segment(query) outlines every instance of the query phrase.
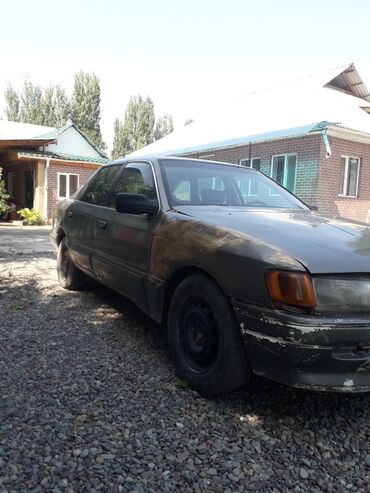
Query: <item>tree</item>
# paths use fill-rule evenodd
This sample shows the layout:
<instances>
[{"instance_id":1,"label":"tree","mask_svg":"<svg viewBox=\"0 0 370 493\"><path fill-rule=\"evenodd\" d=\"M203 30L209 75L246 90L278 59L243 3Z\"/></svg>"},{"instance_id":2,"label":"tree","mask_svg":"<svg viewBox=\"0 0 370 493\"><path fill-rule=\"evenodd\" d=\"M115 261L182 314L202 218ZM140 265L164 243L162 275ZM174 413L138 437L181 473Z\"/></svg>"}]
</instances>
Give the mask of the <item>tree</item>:
<instances>
[{"instance_id":1,"label":"tree","mask_svg":"<svg viewBox=\"0 0 370 493\"><path fill-rule=\"evenodd\" d=\"M98 79L94 73L89 74L81 71L75 75L74 83L74 87L71 100L71 108L74 122L78 128L88 136L97 146L101 148L105 147L102 137L100 127L100 84Z\"/></svg>"},{"instance_id":2,"label":"tree","mask_svg":"<svg viewBox=\"0 0 370 493\"><path fill-rule=\"evenodd\" d=\"M41 99L40 114L41 124L47 126L54 127L56 126L56 122L54 110L55 100L54 96L55 88L51 85L43 90L42 91Z\"/></svg>"},{"instance_id":3,"label":"tree","mask_svg":"<svg viewBox=\"0 0 370 493\"><path fill-rule=\"evenodd\" d=\"M8 198L9 200L9 196L6 191L4 179L3 181L2 176L2 170L0 167L0 215L2 215L8 210L9 206L7 200Z\"/></svg>"},{"instance_id":4,"label":"tree","mask_svg":"<svg viewBox=\"0 0 370 493\"><path fill-rule=\"evenodd\" d=\"M158 140L173 132L173 119L171 114L165 114L159 118L158 119L155 126L154 133L154 140Z\"/></svg>"},{"instance_id":5,"label":"tree","mask_svg":"<svg viewBox=\"0 0 370 493\"><path fill-rule=\"evenodd\" d=\"M194 122L192 121L194 121L192 117L188 117L190 118L187 118L184 124L184 126L186 126L192 123Z\"/></svg>"},{"instance_id":6,"label":"tree","mask_svg":"<svg viewBox=\"0 0 370 493\"><path fill-rule=\"evenodd\" d=\"M70 105L68 97L64 89L59 86L55 86L51 85L45 88L35 85L27 79L24 82L21 92L17 93L10 84L6 87L4 95L7 106L5 108L5 113L8 120L43 125L53 127L62 127L67 120L70 112Z\"/></svg>"},{"instance_id":7,"label":"tree","mask_svg":"<svg viewBox=\"0 0 370 493\"><path fill-rule=\"evenodd\" d=\"M154 138L154 126L155 120L154 109L154 105L150 97L143 99L141 95L131 96L126 109L123 125L123 147L126 154L141 148L153 142Z\"/></svg>"},{"instance_id":8,"label":"tree","mask_svg":"<svg viewBox=\"0 0 370 493\"><path fill-rule=\"evenodd\" d=\"M7 121L13 121L18 122L20 118L20 99L18 94L11 85L12 84L8 83L5 89L4 95L5 101L7 106L4 109L6 115Z\"/></svg>"},{"instance_id":9,"label":"tree","mask_svg":"<svg viewBox=\"0 0 370 493\"><path fill-rule=\"evenodd\" d=\"M117 159L121 157L124 157L125 153L124 138L123 125L121 121L117 118L116 118L114 122L114 135L113 146L112 157L113 159Z\"/></svg>"},{"instance_id":10,"label":"tree","mask_svg":"<svg viewBox=\"0 0 370 493\"><path fill-rule=\"evenodd\" d=\"M67 94L64 88L59 86L55 86L55 94L54 96L55 100L54 104L55 126L58 128L63 127L66 123L71 113L71 105Z\"/></svg>"},{"instance_id":11,"label":"tree","mask_svg":"<svg viewBox=\"0 0 370 493\"><path fill-rule=\"evenodd\" d=\"M35 124L42 125L44 119L42 111L42 91L40 86L33 84L30 80L26 79L24 83L21 95L20 121L22 122Z\"/></svg>"}]
</instances>

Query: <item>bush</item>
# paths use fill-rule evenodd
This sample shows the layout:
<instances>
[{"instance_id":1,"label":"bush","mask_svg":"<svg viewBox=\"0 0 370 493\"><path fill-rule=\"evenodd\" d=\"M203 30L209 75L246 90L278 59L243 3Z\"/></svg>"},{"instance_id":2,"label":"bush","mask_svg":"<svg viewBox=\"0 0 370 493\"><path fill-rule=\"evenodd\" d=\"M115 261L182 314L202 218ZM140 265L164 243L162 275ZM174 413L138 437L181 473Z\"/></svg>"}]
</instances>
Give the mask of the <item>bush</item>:
<instances>
[{"instance_id":1,"label":"bush","mask_svg":"<svg viewBox=\"0 0 370 493\"><path fill-rule=\"evenodd\" d=\"M25 208L18 211L18 214L24 219L23 224L32 226L35 225L40 225L44 224L44 221L40 212L34 208L30 209L29 208Z\"/></svg>"},{"instance_id":2,"label":"bush","mask_svg":"<svg viewBox=\"0 0 370 493\"><path fill-rule=\"evenodd\" d=\"M7 199L9 199L9 196L6 192L5 186L5 182L1 179L1 170L0 172L0 216L7 212L9 208L9 203L8 205Z\"/></svg>"}]
</instances>

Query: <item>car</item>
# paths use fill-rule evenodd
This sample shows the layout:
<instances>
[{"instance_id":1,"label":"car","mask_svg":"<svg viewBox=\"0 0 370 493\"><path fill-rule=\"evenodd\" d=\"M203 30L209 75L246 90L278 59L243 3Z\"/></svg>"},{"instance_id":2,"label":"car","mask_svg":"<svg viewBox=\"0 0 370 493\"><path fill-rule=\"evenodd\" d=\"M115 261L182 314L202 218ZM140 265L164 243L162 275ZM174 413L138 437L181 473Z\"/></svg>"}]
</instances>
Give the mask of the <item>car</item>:
<instances>
[{"instance_id":1,"label":"car","mask_svg":"<svg viewBox=\"0 0 370 493\"><path fill-rule=\"evenodd\" d=\"M261 172L242 166L202 160L155 156L115 161L99 169L75 195L58 203L54 216L51 238L57 249L57 269L60 286L72 290L82 289L91 278L127 297L157 322L166 324L170 350L178 375L204 396L231 391L244 385L256 374L293 387L340 392L370 391L370 229L367 225L348 220L327 217L310 207Z\"/></svg>"}]
</instances>

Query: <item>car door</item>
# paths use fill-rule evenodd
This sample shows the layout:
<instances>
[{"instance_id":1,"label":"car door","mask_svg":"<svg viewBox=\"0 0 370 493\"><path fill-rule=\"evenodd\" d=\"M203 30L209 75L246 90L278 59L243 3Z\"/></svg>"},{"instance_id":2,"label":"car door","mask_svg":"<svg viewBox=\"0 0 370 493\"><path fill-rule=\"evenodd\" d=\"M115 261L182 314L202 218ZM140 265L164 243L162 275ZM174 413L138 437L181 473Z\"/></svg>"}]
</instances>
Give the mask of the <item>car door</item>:
<instances>
[{"instance_id":1,"label":"car door","mask_svg":"<svg viewBox=\"0 0 370 493\"><path fill-rule=\"evenodd\" d=\"M156 216L149 216L145 214L139 215L117 212L115 206L116 193L138 193L159 201L158 193L155 185L154 170L149 162L137 162L127 164L115 184L111 193L109 207L102 211L97 223L95 246L93 256L93 265L97 278L107 285L131 299L141 307L145 302L145 284L149 271L151 245L153 234L157 226L160 213Z\"/></svg>"},{"instance_id":2,"label":"car door","mask_svg":"<svg viewBox=\"0 0 370 493\"><path fill-rule=\"evenodd\" d=\"M113 182L121 168L121 165L110 165L102 168L91 178L87 184L77 195L76 199L72 200L66 211L64 220L68 246L72 259L76 266L85 271L92 273L91 257L93 250L95 239L96 222L99 215L98 211L105 206Z\"/></svg>"}]
</instances>

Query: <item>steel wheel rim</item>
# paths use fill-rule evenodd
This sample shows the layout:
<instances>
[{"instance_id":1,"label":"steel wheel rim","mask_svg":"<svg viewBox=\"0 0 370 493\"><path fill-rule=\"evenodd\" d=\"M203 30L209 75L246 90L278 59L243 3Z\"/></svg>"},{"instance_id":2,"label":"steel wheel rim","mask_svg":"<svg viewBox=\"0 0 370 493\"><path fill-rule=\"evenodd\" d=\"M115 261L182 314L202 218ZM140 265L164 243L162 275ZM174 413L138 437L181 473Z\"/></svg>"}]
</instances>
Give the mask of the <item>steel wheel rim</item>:
<instances>
[{"instance_id":1,"label":"steel wheel rim","mask_svg":"<svg viewBox=\"0 0 370 493\"><path fill-rule=\"evenodd\" d=\"M199 297L193 297L186 301L182 308L180 315L179 328L179 343L182 354L191 370L198 374L207 373L215 363L219 348L219 336L217 323L212 309L206 301Z\"/></svg>"}]
</instances>

